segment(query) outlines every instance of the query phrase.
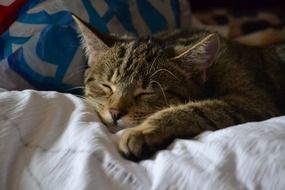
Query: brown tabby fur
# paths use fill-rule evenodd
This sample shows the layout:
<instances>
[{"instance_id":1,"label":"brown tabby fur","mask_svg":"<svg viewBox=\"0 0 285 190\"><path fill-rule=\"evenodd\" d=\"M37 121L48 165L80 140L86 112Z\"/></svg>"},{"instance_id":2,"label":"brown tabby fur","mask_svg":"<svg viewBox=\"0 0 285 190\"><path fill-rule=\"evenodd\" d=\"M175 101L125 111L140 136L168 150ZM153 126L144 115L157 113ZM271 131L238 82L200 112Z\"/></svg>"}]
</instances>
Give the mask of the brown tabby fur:
<instances>
[{"instance_id":1,"label":"brown tabby fur","mask_svg":"<svg viewBox=\"0 0 285 190\"><path fill-rule=\"evenodd\" d=\"M190 138L207 130L217 130L237 124L253 121L258 121L285 114L285 49L282 45L265 48L247 46L223 39L216 34L212 34L206 31L195 30L191 31L178 31L170 33L164 33L145 38L134 39L129 37L106 36L91 28L78 18L74 17L79 27L83 42L89 61L90 68L86 71L85 84L85 94L86 98L99 114L103 122L112 130L127 128L123 133L118 143L119 151L128 158L140 159L166 146L175 138Z\"/></svg>"}]
</instances>

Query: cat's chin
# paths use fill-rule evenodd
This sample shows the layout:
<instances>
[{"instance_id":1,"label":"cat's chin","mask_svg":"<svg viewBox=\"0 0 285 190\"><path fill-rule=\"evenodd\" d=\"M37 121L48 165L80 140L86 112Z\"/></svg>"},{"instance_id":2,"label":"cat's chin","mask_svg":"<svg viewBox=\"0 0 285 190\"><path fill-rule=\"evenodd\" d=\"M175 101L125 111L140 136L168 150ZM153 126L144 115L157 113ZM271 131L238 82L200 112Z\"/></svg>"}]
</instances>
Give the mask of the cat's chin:
<instances>
[{"instance_id":1,"label":"cat's chin","mask_svg":"<svg viewBox=\"0 0 285 190\"><path fill-rule=\"evenodd\" d=\"M110 132L113 133L115 133L119 131L124 129L129 128L136 127L134 126L129 124L125 124L123 121L119 120L116 125L112 124L105 124Z\"/></svg>"},{"instance_id":2,"label":"cat's chin","mask_svg":"<svg viewBox=\"0 0 285 190\"><path fill-rule=\"evenodd\" d=\"M106 125L108 129L111 133L115 133L121 130L125 129L126 128L115 125Z\"/></svg>"}]
</instances>

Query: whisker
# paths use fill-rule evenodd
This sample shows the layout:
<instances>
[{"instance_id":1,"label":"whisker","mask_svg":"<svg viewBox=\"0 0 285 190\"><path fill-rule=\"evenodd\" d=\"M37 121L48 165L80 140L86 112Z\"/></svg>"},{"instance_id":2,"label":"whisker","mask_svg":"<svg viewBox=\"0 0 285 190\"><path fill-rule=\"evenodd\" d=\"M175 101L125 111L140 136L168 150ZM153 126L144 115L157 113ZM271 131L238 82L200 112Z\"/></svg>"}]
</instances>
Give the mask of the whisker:
<instances>
[{"instance_id":1,"label":"whisker","mask_svg":"<svg viewBox=\"0 0 285 190\"><path fill-rule=\"evenodd\" d=\"M86 89L85 88L84 86L77 86L79 87L75 87L68 89L67 90L82 89Z\"/></svg>"},{"instance_id":2,"label":"whisker","mask_svg":"<svg viewBox=\"0 0 285 190\"><path fill-rule=\"evenodd\" d=\"M76 95L76 96L85 100L87 99L85 97L80 95Z\"/></svg>"},{"instance_id":3,"label":"whisker","mask_svg":"<svg viewBox=\"0 0 285 190\"><path fill-rule=\"evenodd\" d=\"M148 75L150 73L153 66L159 57L157 56L153 61L150 67L150 68L147 73Z\"/></svg>"},{"instance_id":4,"label":"whisker","mask_svg":"<svg viewBox=\"0 0 285 190\"><path fill-rule=\"evenodd\" d=\"M83 86L77 86L79 87L74 87L63 90L65 91L63 92L67 92L72 90L81 89L85 89L85 87Z\"/></svg>"},{"instance_id":5,"label":"whisker","mask_svg":"<svg viewBox=\"0 0 285 190\"><path fill-rule=\"evenodd\" d=\"M74 76L75 75L82 72L83 75L84 71L85 69L86 71L86 67L82 68L78 68L75 72L69 73L71 74L66 75L65 80L67 80Z\"/></svg>"},{"instance_id":6,"label":"whisker","mask_svg":"<svg viewBox=\"0 0 285 190\"><path fill-rule=\"evenodd\" d=\"M209 39L214 35L216 34L210 34L204 38L197 43L193 46L183 53L179 55L172 58L171 59L171 60L175 60L180 58L184 56L185 55L190 52L197 47L202 44Z\"/></svg>"},{"instance_id":7,"label":"whisker","mask_svg":"<svg viewBox=\"0 0 285 190\"><path fill-rule=\"evenodd\" d=\"M166 69L159 69L153 73L150 77L150 78L154 76L156 74L162 71L164 71L168 73L173 76L177 81L179 79L170 71Z\"/></svg>"},{"instance_id":8,"label":"whisker","mask_svg":"<svg viewBox=\"0 0 285 190\"><path fill-rule=\"evenodd\" d=\"M89 103L89 102L85 96L77 95L74 96L81 98L85 103Z\"/></svg>"},{"instance_id":9,"label":"whisker","mask_svg":"<svg viewBox=\"0 0 285 190\"><path fill-rule=\"evenodd\" d=\"M158 85L160 88L164 97L165 103L169 106L170 106L167 99L164 91L161 85L158 81L152 80L151 83L153 83L153 82L157 84L158 84Z\"/></svg>"}]
</instances>

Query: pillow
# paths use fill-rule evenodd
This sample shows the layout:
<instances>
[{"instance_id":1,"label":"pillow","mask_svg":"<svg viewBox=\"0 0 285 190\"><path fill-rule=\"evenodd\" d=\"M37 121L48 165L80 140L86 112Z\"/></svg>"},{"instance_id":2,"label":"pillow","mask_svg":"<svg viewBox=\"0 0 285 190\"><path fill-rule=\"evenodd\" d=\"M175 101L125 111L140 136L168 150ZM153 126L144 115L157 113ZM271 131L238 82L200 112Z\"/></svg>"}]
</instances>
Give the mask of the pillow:
<instances>
[{"instance_id":1,"label":"pillow","mask_svg":"<svg viewBox=\"0 0 285 190\"><path fill-rule=\"evenodd\" d=\"M1 0L0 5L0 34L4 32L16 19L19 13L20 8L29 0Z\"/></svg>"},{"instance_id":2,"label":"pillow","mask_svg":"<svg viewBox=\"0 0 285 190\"><path fill-rule=\"evenodd\" d=\"M102 32L105 33L130 34L139 36L159 32L165 30L172 30L176 28L187 27L191 24L191 14L189 5L187 0L150 1L144 0L123 0L119 1L115 0L102 1L82 0L73 1L67 0L42 0L32 1L30 0L22 9L18 18L0 38L0 88L4 88L10 90L19 90L29 88L41 90L54 90L62 92L76 93L80 93L83 82L83 73L86 66L86 61L81 50L78 35L76 31L76 26L71 16L71 12L83 19Z\"/></svg>"}]
</instances>

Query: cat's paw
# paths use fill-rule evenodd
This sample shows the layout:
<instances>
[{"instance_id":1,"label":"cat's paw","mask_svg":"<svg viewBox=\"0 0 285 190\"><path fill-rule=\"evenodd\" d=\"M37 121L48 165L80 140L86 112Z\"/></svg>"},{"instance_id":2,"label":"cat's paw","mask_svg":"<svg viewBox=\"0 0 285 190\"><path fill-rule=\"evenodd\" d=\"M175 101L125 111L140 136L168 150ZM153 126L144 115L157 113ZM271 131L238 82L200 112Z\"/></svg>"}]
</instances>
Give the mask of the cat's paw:
<instances>
[{"instance_id":1,"label":"cat's paw","mask_svg":"<svg viewBox=\"0 0 285 190\"><path fill-rule=\"evenodd\" d=\"M142 156L144 147L146 143L142 131L131 128L130 129L126 129L123 133L120 139L118 144L119 150L123 156L129 159L136 160Z\"/></svg>"},{"instance_id":2,"label":"cat's paw","mask_svg":"<svg viewBox=\"0 0 285 190\"><path fill-rule=\"evenodd\" d=\"M159 128L156 127L151 125L145 124L142 125L136 128L130 128L125 130L122 135L120 139L118 144L119 150L126 158L137 161L148 157L152 154L157 150L162 148L166 143L164 136L159 132Z\"/></svg>"}]
</instances>

